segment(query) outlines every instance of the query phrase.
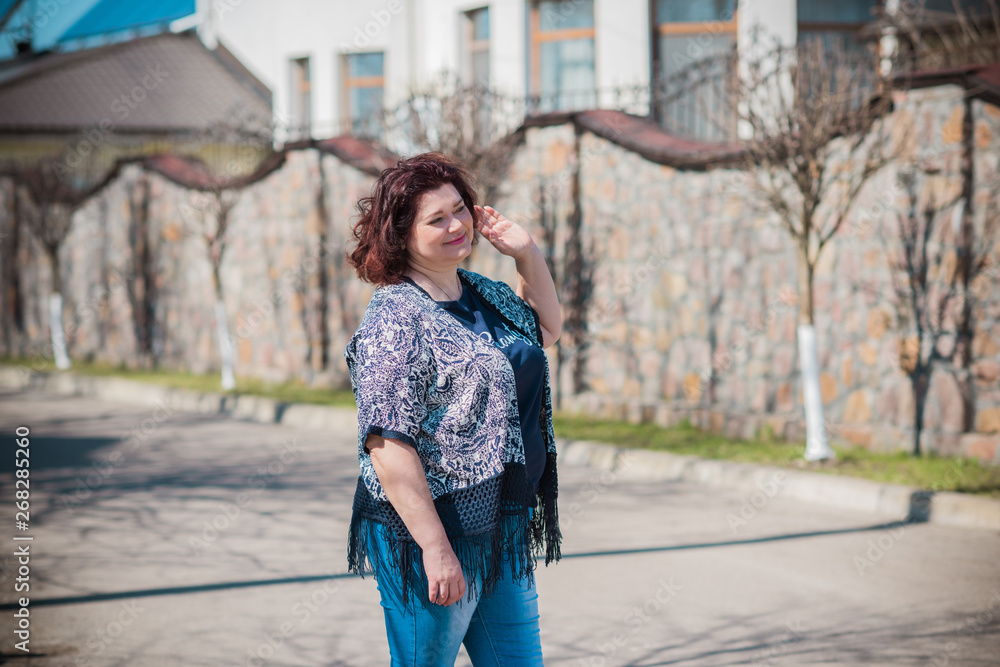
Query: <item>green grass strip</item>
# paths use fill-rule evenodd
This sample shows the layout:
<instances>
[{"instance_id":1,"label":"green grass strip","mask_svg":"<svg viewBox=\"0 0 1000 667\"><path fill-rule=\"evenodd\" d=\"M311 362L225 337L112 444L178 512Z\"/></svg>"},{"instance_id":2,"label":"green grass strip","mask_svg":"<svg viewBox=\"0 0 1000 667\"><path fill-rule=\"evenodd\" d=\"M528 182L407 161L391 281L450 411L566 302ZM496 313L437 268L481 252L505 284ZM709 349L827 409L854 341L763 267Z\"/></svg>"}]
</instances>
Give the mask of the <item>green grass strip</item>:
<instances>
[{"instance_id":1,"label":"green grass strip","mask_svg":"<svg viewBox=\"0 0 1000 667\"><path fill-rule=\"evenodd\" d=\"M702 431L687 422L667 428L652 424L635 424L571 414L555 414L554 429L558 436L571 439L604 442L622 447L656 450L698 457L769 465L802 470L852 476L881 482L907 485L935 491L954 491L1000 498L1000 466L989 466L973 458L944 457L932 452L917 458L905 452L886 453L870 451L861 447L833 447L837 457L831 461L811 462L804 460L805 443L776 442L770 439L740 440Z\"/></svg>"},{"instance_id":2,"label":"green grass strip","mask_svg":"<svg viewBox=\"0 0 1000 667\"><path fill-rule=\"evenodd\" d=\"M266 382L258 378L236 376L236 387L232 390L222 390L221 385L221 373L197 374L183 371L130 369L105 363L73 361L71 372L82 375L102 377L115 377L203 393L218 393L232 395L250 395L268 397L280 401L355 408L354 396L350 390L335 390L311 387L300 381L283 382L279 384ZM57 370L52 360L28 360L0 356L0 364L13 367L21 367L43 372L53 372Z\"/></svg>"},{"instance_id":3,"label":"green grass strip","mask_svg":"<svg viewBox=\"0 0 1000 667\"><path fill-rule=\"evenodd\" d=\"M838 457L832 461L810 462L802 459L806 444L778 442L764 433L755 440L740 440L702 431L687 422L667 428L652 424L636 424L557 412L553 417L556 436L570 439L596 441L624 447L665 451L709 459L728 460L857 477L881 482L907 485L935 491L954 491L1000 498L1000 466L990 466L972 458L942 457L932 452L915 458L905 452L887 453L873 452L861 447L833 447ZM237 388L228 392L220 389L220 373L202 374L162 370L135 370L103 363L74 361L72 372L92 376L116 377L205 393L265 396L279 401L356 408L351 390L334 390L310 387L301 382L268 383L256 378L236 377ZM0 357L0 364L48 372L57 370L51 359L28 359Z\"/></svg>"}]
</instances>

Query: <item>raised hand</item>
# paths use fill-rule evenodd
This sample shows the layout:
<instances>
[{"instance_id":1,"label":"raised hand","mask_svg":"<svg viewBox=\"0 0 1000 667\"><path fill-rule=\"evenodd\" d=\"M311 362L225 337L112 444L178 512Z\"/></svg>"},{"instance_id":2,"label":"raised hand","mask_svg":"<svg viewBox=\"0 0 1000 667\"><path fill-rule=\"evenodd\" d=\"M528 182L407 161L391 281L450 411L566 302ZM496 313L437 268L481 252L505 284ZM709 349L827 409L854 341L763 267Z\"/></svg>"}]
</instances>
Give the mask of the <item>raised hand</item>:
<instances>
[{"instance_id":1,"label":"raised hand","mask_svg":"<svg viewBox=\"0 0 1000 667\"><path fill-rule=\"evenodd\" d=\"M475 206L479 219L475 224L478 231L500 252L505 255L517 258L530 251L534 245L534 241L528 232L522 227L506 218L490 206L483 207Z\"/></svg>"}]
</instances>

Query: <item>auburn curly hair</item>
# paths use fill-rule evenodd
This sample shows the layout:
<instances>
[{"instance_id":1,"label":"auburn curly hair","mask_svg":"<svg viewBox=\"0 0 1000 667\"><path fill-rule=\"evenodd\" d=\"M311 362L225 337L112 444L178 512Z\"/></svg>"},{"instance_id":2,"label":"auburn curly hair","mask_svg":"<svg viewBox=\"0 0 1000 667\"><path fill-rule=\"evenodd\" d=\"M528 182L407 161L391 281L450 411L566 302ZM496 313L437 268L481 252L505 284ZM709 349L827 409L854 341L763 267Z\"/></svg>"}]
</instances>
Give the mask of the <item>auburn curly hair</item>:
<instances>
[{"instance_id":1,"label":"auburn curly hair","mask_svg":"<svg viewBox=\"0 0 1000 667\"><path fill-rule=\"evenodd\" d=\"M344 257L355 269L358 277L363 281L378 285L400 283L408 265L408 254L406 246L422 195L448 183L453 184L473 217L474 224L480 220L475 208L477 198L468 167L456 158L437 152L427 152L407 159L399 160L395 166L383 170L374 184L370 195L359 199L356 205L361 217L351 230L358 246ZM479 236L474 232L471 243L476 246Z\"/></svg>"}]
</instances>

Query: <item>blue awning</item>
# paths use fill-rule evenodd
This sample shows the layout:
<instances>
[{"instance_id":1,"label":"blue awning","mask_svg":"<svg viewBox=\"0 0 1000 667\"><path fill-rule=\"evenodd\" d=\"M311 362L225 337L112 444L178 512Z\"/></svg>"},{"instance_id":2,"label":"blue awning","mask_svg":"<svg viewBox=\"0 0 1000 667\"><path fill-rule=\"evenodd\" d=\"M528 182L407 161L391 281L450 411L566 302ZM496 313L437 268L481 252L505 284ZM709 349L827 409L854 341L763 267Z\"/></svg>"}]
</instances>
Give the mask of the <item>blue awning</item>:
<instances>
[{"instance_id":1,"label":"blue awning","mask_svg":"<svg viewBox=\"0 0 1000 667\"><path fill-rule=\"evenodd\" d=\"M139 28L166 23L194 14L196 10L196 0L161 0L157 1L141 0L102 0L61 36L59 42L115 32L132 28Z\"/></svg>"},{"instance_id":2,"label":"blue awning","mask_svg":"<svg viewBox=\"0 0 1000 667\"><path fill-rule=\"evenodd\" d=\"M0 0L0 26L10 18L10 15L23 0Z\"/></svg>"}]
</instances>

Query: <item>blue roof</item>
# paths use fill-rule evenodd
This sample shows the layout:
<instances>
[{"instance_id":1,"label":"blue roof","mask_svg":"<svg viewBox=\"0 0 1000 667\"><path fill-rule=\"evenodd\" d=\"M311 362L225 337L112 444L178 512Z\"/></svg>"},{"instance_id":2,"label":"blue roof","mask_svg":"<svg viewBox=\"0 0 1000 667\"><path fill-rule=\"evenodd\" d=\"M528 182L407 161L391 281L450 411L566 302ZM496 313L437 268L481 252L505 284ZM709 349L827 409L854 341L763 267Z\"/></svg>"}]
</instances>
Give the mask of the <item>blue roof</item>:
<instances>
[{"instance_id":1,"label":"blue roof","mask_svg":"<svg viewBox=\"0 0 1000 667\"><path fill-rule=\"evenodd\" d=\"M20 4L22 0L0 0L0 21L2 21L10 11Z\"/></svg>"},{"instance_id":2,"label":"blue roof","mask_svg":"<svg viewBox=\"0 0 1000 667\"><path fill-rule=\"evenodd\" d=\"M75 39L165 23L193 14L196 10L196 0L102 0L60 37L60 41Z\"/></svg>"},{"instance_id":3,"label":"blue roof","mask_svg":"<svg viewBox=\"0 0 1000 667\"><path fill-rule=\"evenodd\" d=\"M19 3L22 0L0 0L0 16L6 14L14 5Z\"/></svg>"}]
</instances>

